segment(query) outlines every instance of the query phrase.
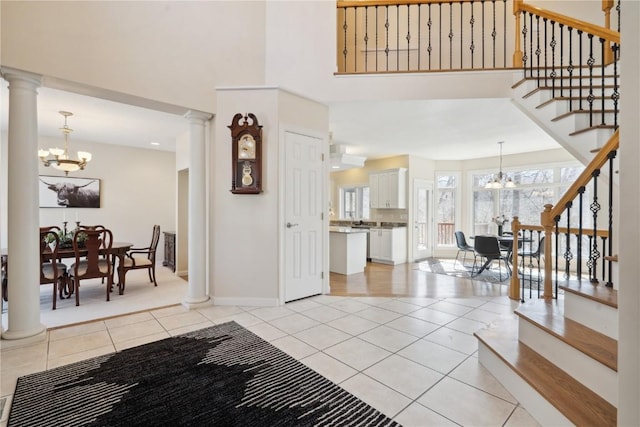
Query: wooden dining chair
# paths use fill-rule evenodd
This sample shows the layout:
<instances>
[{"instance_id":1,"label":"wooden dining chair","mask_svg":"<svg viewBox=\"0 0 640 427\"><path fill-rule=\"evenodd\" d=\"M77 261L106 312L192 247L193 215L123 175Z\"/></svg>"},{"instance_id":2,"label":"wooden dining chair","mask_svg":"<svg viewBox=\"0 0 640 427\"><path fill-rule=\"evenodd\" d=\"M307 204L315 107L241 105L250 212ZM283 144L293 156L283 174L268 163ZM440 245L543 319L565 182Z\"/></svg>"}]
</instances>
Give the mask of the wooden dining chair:
<instances>
[{"instance_id":1,"label":"wooden dining chair","mask_svg":"<svg viewBox=\"0 0 640 427\"><path fill-rule=\"evenodd\" d=\"M155 270L157 245L158 245L160 234L160 225L153 225L152 238L149 246L141 248L131 248L124 258L123 267L122 289L124 289L126 280L126 273L131 270L138 269L147 269L148 271L150 282L154 283L154 286L157 286Z\"/></svg>"},{"instance_id":2,"label":"wooden dining chair","mask_svg":"<svg viewBox=\"0 0 640 427\"><path fill-rule=\"evenodd\" d=\"M110 294L113 283L113 264L110 256L103 257L104 253L108 255L111 249L113 241L112 233L109 229L103 228L97 228L89 226L80 226L75 232L72 239L75 258L75 262L69 267L69 276L76 299L76 306L79 306L79 289L81 280L96 278L107 278L106 293L106 300L110 302Z\"/></svg>"},{"instance_id":3,"label":"wooden dining chair","mask_svg":"<svg viewBox=\"0 0 640 427\"><path fill-rule=\"evenodd\" d=\"M59 234L60 228L56 226L49 227L40 227L40 284L53 284L53 295L52 310L56 309L57 294L63 300L63 293L67 291L68 282L67 267L64 263L60 262L58 256L58 251L60 243Z\"/></svg>"}]
</instances>

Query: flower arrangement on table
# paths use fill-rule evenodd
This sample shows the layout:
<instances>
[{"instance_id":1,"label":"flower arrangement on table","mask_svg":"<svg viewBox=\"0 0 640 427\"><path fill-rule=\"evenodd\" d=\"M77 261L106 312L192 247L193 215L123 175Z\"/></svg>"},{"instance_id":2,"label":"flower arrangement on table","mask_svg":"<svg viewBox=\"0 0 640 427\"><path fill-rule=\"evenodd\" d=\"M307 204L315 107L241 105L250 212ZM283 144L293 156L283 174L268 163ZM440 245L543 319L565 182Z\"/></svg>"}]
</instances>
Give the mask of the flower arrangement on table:
<instances>
[{"instance_id":1,"label":"flower arrangement on table","mask_svg":"<svg viewBox=\"0 0 640 427\"><path fill-rule=\"evenodd\" d=\"M65 229L61 229L57 232L59 244L59 248L71 248L73 245L73 236L77 229L69 231L67 231L65 225ZM84 243L86 239L86 234L81 232L77 240L80 247L84 246ZM45 241L48 245L52 243L56 240L50 235L45 236Z\"/></svg>"},{"instance_id":2,"label":"flower arrangement on table","mask_svg":"<svg viewBox=\"0 0 640 427\"><path fill-rule=\"evenodd\" d=\"M502 215L492 218L492 222L494 222L498 227L498 235L502 235L502 230L504 225L509 222L508 218L503 214Z\"/></svg>"}]
</instances>

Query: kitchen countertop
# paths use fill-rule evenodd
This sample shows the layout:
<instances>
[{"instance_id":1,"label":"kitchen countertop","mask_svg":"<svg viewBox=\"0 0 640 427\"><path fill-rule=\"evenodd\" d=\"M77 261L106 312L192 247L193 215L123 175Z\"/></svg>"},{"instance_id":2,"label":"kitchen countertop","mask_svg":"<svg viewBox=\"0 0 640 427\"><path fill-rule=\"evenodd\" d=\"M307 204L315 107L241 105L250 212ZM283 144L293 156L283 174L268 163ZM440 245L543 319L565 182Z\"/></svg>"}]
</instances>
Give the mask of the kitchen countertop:
<instances>
[{"instance_id":1,"label":"kitchen countertop","mask_svg":"<svg viewBox=\"0 0 640 427\"><path fill-rule=\"evenodd\" d=\"M370 229L362 228L354 228L346 226L330 226L329 229L330 232L343 233L349 234L350 233L368 233Z\"/></svg>"}]
</instances>

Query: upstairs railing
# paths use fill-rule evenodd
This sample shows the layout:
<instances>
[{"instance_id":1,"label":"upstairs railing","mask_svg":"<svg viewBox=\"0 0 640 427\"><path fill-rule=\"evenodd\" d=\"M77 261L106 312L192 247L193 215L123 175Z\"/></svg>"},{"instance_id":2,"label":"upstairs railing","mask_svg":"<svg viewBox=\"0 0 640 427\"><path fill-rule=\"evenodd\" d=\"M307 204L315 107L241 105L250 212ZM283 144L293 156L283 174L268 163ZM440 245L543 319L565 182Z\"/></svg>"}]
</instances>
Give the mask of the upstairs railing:
<instances>
[{"instance_id":1,"label":"upstairs railing","mask_svg":"<svg viewBox=\"0 0 640 427\"><path fill-rule=\"evenodd\" d=\"M554 66L578 67L577 54L567 52L579 38L605 40L604 64L612 63L611 43L619 44L620 12L620 0L602 0L602 10L604 14L603 31L601 27L531 6L520 0L353 0L337 2L337 74L483 70L527 67L545 67L552 73ZM601 50L596 50L590 57L597 59ZM526 37L530 41L535 33L535 45L526 42ZM570 32L572 40L560 34ZM563 56L554 62L555 54ZM557 27L558 33L552 34Z\"/></svg>"},{"instance_id":2,"label":"upstairs railing","mask_svg":"<svg viewBox=\"0 0 640 427\"><path fill-rule=\"evenodd\" d=\"M559 282L588 280L593 283L603 283L607 286L613 286L613 263L617 257L614 253L614 200L615 196L614 177L617 172L615 163L619 146L619 131L616 131L555 206L546 204L541 216L541 225L522 225L515 217L512 223L512 229L514 233L513 256L514 273L511 278L510 287L510 297L514 299L524 299L526 293L524 284L528 281L529 297L535 292L537 297L548 298L557 298L558 292L557 287ZM536 247L543 236L543 245L536 259L538 265L537 272L533 272L535 251L521 249L527 244ZM585 224L586 217L590 220ZM521 256L524 251L527 255Z\"/></svg>"}]
</instances>

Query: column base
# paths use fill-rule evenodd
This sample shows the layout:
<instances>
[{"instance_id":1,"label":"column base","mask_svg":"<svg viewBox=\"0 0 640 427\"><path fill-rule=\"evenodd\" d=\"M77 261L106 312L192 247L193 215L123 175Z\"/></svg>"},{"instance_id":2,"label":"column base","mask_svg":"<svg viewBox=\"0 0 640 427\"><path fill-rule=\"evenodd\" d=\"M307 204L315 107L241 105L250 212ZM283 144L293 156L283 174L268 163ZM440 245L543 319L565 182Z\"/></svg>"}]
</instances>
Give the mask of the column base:
<instances>
[{"instance_id":1,"label":"column base","mask_svg":"<svg viewBox=\"0 0 640 427\"><path fill-rule=\"evenodd\" d=\"M209 306L213 305L213 301L211 300L209 296L204 296L206 297L195 299L186 299L180 304L186 308L190 310Z\"/></svg>"},{"instance_id":2,"label":"column base","mask_svg":"<svg viewBox=\"0 0 640 427\"><path fill-rule=\"evenodd\" d=\"M42 335L42 338L46 337L46 331L47 329L45 325L39 324L37 327L30 330L14 331L10 329L2 331L2 340L17 340L35 337L37 338L33 341L39 341L40 335Z\"/></svg>"}]
</instances>

